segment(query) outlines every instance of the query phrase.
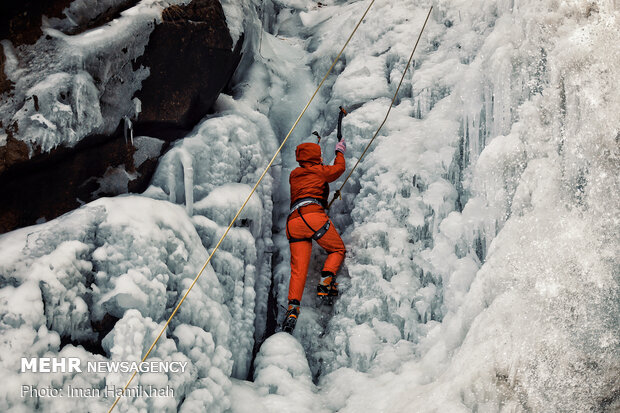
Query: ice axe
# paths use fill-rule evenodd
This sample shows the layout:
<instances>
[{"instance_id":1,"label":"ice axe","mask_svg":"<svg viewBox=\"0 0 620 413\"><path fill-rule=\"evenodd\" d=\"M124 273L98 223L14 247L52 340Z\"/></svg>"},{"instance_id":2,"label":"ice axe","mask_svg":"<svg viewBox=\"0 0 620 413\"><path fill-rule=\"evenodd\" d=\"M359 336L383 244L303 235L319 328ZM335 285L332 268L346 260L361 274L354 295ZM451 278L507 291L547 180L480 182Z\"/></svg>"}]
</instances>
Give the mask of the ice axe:
<instances>
[{"instance_id":1,"label":"ice axe","mask_svg":"<svg viewBox=\"0 0 620 413\"><path fill-rule=\"evenodd\" d=\"M341 106L339 106L339 113L338 120L337 135L338 141L342 140L342 135L341 130L342 120L344 116L348 115L348 112Z\"/></svg>"},{"instance_id":2,"label":"ice axe","mask_svg":"<svg viewBox=\"0 0 620 413\"><path fill-rule=\"evenodd\" d=\"M343 117L347 115L349 113L341 106L339 106L339 114L338 118L337 137L339 142L342 138L341 127ZM317 137L317 143L320 144L322 138L318 132L314 131L311 133Z\"/></svg>"},{"instance_id":3,"label":"ice axe","mask_svg":"<svg viewBox=\"0 0 620 413\"><path fill-rule=\"evenodd\" d=\"M337 135L338 141L342 141L342 134L341 130L342 124L342 120L344 116L348 115L348 112L341 106L339 106L338 124L337 131ZM327 208L329 210L332 204L337 198L342 199L341 197L341 193L340 189L335 192L333 197Z\"/></svg>"},{"instance_id":4,"label":"ice axe","mask_svg":"<svg viewBox=\"0 0 620 413\"><path fill-rule=\"evenodd\" d=\"M317 144L320 144L320 142L322 138L317 131L314 131L311 133L317 137Z\"/></svg>"}]
</instances>

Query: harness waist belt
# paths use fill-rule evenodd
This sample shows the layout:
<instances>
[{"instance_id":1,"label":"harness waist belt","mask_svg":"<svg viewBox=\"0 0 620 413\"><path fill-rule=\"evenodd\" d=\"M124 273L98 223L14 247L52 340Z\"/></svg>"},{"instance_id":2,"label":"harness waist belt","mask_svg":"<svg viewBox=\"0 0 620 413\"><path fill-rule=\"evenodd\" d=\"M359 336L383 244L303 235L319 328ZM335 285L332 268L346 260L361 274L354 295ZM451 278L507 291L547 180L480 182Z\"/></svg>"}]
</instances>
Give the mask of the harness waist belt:
<instances>
[{"instance_id":1,"label":"harness waist belt","mask_svg":"<svg viewBox=\"0 0 620 413\"><path fill-rule=\"evenodd\" d=\"M298 209L304 206L306 206L312 204L316 204L322 207L323 207L319 199L308 197L306 198L301 198L294 202L289 213L289 216L293 213Z\"/></svg>"},{"instance_id":2,"label":"harness waist belt","mask_svg":"<svg viewBox=\"0 0 620 413\"><path fill-rule=\"evenodd\" d=\"M300 239L291 237L288 228L288 220L286 226L286 231L289 242L293 243L294 242L318 240L328 231L331 225L329 218L324 225L317 230L311 227L301 213L301 211L298 211L299 216L310 230L314 232L310 238L302 238ZM289 217L296 211L300 208L312 204L316 204L323 207L319 199L309 197L307 198L302 198L294 202L289 213Z\"/></svg>"}]
</instances>

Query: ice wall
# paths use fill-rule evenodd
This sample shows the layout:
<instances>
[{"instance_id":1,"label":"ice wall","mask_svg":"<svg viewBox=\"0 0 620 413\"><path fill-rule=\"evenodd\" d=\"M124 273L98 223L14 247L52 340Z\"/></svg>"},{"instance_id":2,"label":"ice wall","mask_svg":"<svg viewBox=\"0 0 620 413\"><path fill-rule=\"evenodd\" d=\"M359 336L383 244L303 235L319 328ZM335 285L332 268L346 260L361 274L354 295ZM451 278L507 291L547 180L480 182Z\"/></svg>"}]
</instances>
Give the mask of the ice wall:
<instances>
[{"instance_id":1,"label":"ice wall","mask_svg":"<svg viewBox=\"0 0 620 413\"><path fill-rule=\"evenodd\" d=\"M222 95L217 104L218 112L201 123L191 135L178 142L162 159L147 195L172 202L185 204L186 212L191 216L204 246L209 249L215 246L252 189L269 160L269 155L275 152L276 138L266 117L243 103ZM235 358L234 377L245 379L249 371L254 343L254 324L257 313L264 329L267 297L271 279L271 258L272 246L271 235L273 178L269 173L246 206L212 262L217 275L224 288L224 301L232 315L231 328L236 332L231 338L230 348ZM274 174L280 170L276 166Z\"/></svg>"},{"instance_id":2,"label":"ice wall","mask_svg":"<svg viewBox=\"0 0 620 413\"><path fill-rule=\"evenodd\" d=\"M332 210L332 218L344 232L349 252L339 300L321 339L299 332L323 388L328 390L333 411L407 411L443 411L614 410L618 356L618 287L617 236L611 228L618 219L618 130L617 97L612 91L619 72L611 68L618 56L618 12L613 2L478 2L438 1L416 57L415 68L375 147L345 187L344 200ZM348 64L325 93L332 106L342 103L358 106L344 122L352 164L382 119L405 62L430 3L379 2L344 55ZM348 27L332 16L335 10L325 7L300 14L307 29L331 38L346 38ZM339 46L316 35L310 51L316 55L334 54ZM595 45L614 44L604 52Z\"/></svg>"},{"instance_id":3,"label":"ice wall","mask_svg":"<svg viewBox=\"0 0 620 413\"><path fill-rule=\"evenodd\" d=\"M100 200L46 224L22 229L0 237L0 268L5 284L1 291L2 322L2 394L0 404L3 411L19 408L26 410L106 411L114 401L103 397L85 398L21 397L21 385L62 388L67 395L69 388L123 386L130 377L120 373L60 373L50 374L20 373L20 357L79 357L82 362L104 360L140 360L163 326L163 322L206 258L207 253L191 220L181 208L170 203L137 196ZM182 399L201 401L214 411L223 411L229 404L227 393L233 362L228 346L231 314L224 302L224 290L213 269L208 267L170 327L171 338L164 336L152 355L153 359L188 361L190 366L183 374L151 373L137 376L135 384L171 385L177 393L171 398L127 397L120 402L120 409L144 409L173 412Z\"/></svg>"},{"instance_id":4,"label":"ice wall","mask_svg":"<svg viewBox=\"0 0 620 413\"><path fill-rule=\"evenodd\" d=\"M618 408L618 222L619 218L618 109L618 12L615 2L439 0L417 51L414 64L385 128L329 213L347 243L348 255L339 278L341 294L333 309L316 306L312 296L323 255L316 250L295 336L276 334L266 340L257 355L251 382L246 382L254 346L281 320L288 286L288 244L283 233L288 206L287 174L295 165L293 148L317 129L323 136L324 159L330 162L335 140L336 108L343 103L351 112L344 122L350 168L383 118L430 2L378 1L274 165L153 354L154 358L192 361L188 374L139 378L143 382L169 383L180 392L172 399L127 399L120 407L125 410L272 412L288 410L359 412L400 411L613 411ZM231 96L220 97L215 111L167 153L145 195L99 200L57 220L0 236L2 355L3 380L0 410L24 404L24 410L35 410L38 401L18 399L12 386L38 379L41 386L53 383L123 384L125 376L25 376L18 373L16 347L26 355L75 355L87 360L140 358L195 275L341 47L367 3L362 2L281 0L268 3L225 2L224 11L245 34L244 54ZM70 401L47 399L37 406L43 409L106 410L112 400Z\"/></svg>"}]
</instances>

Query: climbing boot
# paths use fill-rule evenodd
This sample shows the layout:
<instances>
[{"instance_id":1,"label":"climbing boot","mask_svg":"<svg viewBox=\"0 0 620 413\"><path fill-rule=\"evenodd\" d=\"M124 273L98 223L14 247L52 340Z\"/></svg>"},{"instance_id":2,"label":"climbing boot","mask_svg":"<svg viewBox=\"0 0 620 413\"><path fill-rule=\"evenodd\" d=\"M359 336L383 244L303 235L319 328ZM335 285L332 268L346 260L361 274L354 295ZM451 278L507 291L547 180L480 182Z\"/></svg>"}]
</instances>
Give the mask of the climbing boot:
<instances>
[{"instance_id":1,"label":"climbing boot","mask_svg":"<svg viewBox=\"0 0 620 413\"><path fill-rule=\"evenodd\" d=\"M284 321L282 325L282 331L292 334L295 327L300 310L300 302L297 300L289 300L288 309Z\"/></svg>"},{"instance_id":2,"label":"climbing boot","mask_svg":"<svg viewBox=\"0 0 620 413\"><path fill-rule=\"evenodd\" d=\"M323 271L321 276L321 280L317 287L317 296L324 302L328 304L332 304L333 298L338 296L338 283L335 282L335 275L329 272Z\"/></svg>"}]
</instances>

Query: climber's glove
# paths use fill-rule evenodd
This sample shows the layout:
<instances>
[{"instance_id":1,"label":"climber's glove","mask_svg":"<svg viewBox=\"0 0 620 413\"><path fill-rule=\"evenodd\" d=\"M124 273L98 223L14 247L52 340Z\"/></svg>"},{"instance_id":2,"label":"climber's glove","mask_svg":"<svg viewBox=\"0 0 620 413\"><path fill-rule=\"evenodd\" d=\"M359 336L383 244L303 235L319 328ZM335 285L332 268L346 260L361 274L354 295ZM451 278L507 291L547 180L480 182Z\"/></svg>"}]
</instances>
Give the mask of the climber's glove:
<instances>
[{"instance_id":1,"label":"climber's glove","mask_svg":"<svg viewBox=\"0 0 620 413\"><path fill-rule=\"evenodd\" d=\"M337 143L335 149L335 153L340 152L344 155L346 151L346 143L344 138Z\"/></svg>"}]
</instances>

